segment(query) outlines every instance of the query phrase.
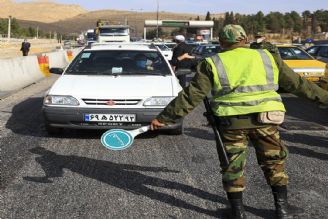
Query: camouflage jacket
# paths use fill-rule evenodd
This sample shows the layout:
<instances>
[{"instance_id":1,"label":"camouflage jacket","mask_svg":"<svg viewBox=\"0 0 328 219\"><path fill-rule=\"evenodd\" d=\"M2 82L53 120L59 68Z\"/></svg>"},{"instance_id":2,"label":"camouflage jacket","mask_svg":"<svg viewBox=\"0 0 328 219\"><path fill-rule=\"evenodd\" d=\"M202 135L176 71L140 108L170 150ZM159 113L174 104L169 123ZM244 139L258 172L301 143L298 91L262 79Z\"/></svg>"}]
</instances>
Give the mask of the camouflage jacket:
<instances>
[{"instance_id":1,"label":"camouflage jacket","mask_svg":"<svg viewBox=\"0 0 328 219\"><path fill-rule=\"evenodd\" d=\"M168 124L176 122L175 120L185 116L203 101L204 97L209 94L213 87L213 75L211 67L204 59L197 65L197 72L191 81L188 87L184 88L179 94L157 117L160 122ZM297 74L284 63L279 54L277 47L267 42L262 43L263 49L267 49L273 56L279 69L279 87L286 91L301 97L307 98L320 104L328 105L328 92L324 90L315 84L301 77Z\"/></svg>"}]
</instances>

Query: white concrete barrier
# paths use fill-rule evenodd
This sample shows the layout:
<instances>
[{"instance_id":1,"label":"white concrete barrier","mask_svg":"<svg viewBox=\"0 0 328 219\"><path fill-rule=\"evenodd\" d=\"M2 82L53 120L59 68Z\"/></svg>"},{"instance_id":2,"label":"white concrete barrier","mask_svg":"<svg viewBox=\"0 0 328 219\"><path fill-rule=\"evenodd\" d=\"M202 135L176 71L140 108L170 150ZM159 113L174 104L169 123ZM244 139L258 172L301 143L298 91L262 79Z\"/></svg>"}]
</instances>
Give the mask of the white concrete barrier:
<instances>
[{"instance_id":1,"label":"white concrete barrier","mask_svg":"<svg viewBox=\"0 0 328 219\"><path fill-rule=\"evenodd\" d=\"M37 56L28 56L26 57L22 57L7 59L0 59L0 95L9 91L12 91L20 89L34 83L39 80L46 76L41 72L39 63L38 62ZM62 50L54 52L46 53L41 54L49 57L49 68L55 67L60 68L65 68L69 63L67 52L68 51ZM79 48L77 49L73 49L72 52L74 58L83 48Z\"/></svg>"},{"instance_id":2,"label":"white concrete barrier","mask_svg":"<svg viewBox=\"0 0 328 219\"><path fill-rule=\"evenodd\" d=\"M37 58L36 56L28 56L26 57L21 57L10 59L0 59L0 91L11 91L15 90L20 89L33 83L45 77L40 70Z\"/></svg>"},{"instance_id":3,"label":"white concrete barrier","mask_svg":"<svg viewBox=\"0 0 328 219\"><path fill-rule=\"evenodd\" d=\"M65 50L61 50L61 51L52 52L48 53L45 53L43 54L49 57L49 68L66 68L66 67L69 63L69 58L68 60L67 52Z\"/></svg>"}]
</instances>

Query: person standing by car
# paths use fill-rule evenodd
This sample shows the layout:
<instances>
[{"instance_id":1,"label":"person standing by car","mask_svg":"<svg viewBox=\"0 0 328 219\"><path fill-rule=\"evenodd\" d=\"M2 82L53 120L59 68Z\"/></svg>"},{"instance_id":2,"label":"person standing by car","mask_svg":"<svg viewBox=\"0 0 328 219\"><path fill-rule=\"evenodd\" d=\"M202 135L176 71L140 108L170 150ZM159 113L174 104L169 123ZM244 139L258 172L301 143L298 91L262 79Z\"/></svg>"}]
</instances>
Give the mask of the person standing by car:
<instances>
[{"instance_id":1,"label":"person standing by car","mask_svg":"<svg viewBox=\"0 0 328 219\"><path fill-rule=\"evenodd\" d=\"M222 180L231 208L230 217L235 219L246 218L246 215L242 200L245 183L244 171L246 163L246 153L249 139L254 145L258 161L264 173L267 182L271 187L274 199L276 218L283 219L289 218L294 215L302 214L303 210L288 204L287 195L288 176L285 171L285 164L288 154L287 148L281 141L278 129L279 124L283 123L285 108L280 95L276 92L279 86L290 92L328 106L328 93L317 86L296 74L292 70L285 66L277 51L271 53L266 50L255 50L244 47L248 37L240 25L226 25L220 33L219 38L224 51L202 61L197 65L197 73L190 83L151 123L151 131L170 124L174 124L175 120L185 116L201 103L205 96L212 90L211 104L216 123L222 134L222 138L230 163L227 167L222 168Z\"/></svg>"},{"instance_id":2,"label":"person standing by car","mask_svg":"<svg viewBox=\"0 0 328 219\"><path fill-rule=\"evenodd\" d=\"M177 44L175 48L173 49L173 53L172 57L171 62L170 62L173 69L175 71L182 68L189 69L190 69L194 66L194 62L190 59L186 59L178 60L180 59L178 58L187 53L190 53L192 49L190 46L185 43L185 37L182 35L179 35L175 36L175 41ZM186 75L180 75L182 76L178 76L179 82L182 87L185 87L186 85Z\"/></svg>"},{"instance_id":3,"label":"person standing by car","mask_svg":"<svg viewBox=\"0 0 328 219\"><path fill-rule=\"evenodd\" d=\"M28 55L31 45L27 40L28 39L24 39L24 41L22 43L20 51L22 51L23 56L28 56Z\"/></svg>"},{"instance_id":4,"label":"person standing by car","mask_svg":"<svg viewBox=\"0 0 328 219\"><path fill-rule=\"evenodd\" d=\"M266 36L265 38L264 33L260 32L257 32L255 35L255 42L253 42L250 44L250 48L255 49L261 49L261 48L264 42L265 44L266 40Z\"/></svg>"}]
</instances>

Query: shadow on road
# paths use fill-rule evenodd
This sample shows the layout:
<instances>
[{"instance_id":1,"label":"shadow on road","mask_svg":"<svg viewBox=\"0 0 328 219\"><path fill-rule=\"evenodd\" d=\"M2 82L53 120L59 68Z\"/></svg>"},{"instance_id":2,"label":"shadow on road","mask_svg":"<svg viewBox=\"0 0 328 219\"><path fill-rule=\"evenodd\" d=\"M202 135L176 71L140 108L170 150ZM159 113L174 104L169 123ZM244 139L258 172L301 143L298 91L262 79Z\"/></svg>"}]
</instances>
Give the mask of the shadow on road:
<instances>
[{"instance_id":1,"label":"shadow on road","mask_svg":"<svg viewBox=\"0 0 328 219\"><path fill-rule=\"evenodd\" d=\"M328 120L322 118L327 118L328 115L328 111L325 109L321 109L314 103L310 101L305 99L292 96L293 97L283 97L283 102L285 106L287 111L287 115L290 116L298 118L298 119L316 123L324 126L328 126Z\"/></svg>"},{"instance_id":2,"label":"shadow on road","mask_svg":"<svg viewBox=\"0 0 328 219\"><path fill-rule=\"evenodd\" d=\"M212 130L212 129L208 131L208 130L203 129L199 128L185 128L185 132L184 133L185 135L201 139L208 140L215 140L213 131Z\"/></svg>"},{"instance_id":3,"label":"shadow on road","mask_svg":"<svg viewBox=\"0 0 328 219\"><path fill-rule=\"evenodd\" d=\"M314 136L302 134L292 133L285 133L281 132L281 135L284 137L282 138L291 142L304 144L308 146L308 148L305 148L287 145L290 153L297 154L307 157L310 157L322 160L328 160L328 154L324 153L316 152L315 149L310 147L319 147L328 148L328 138L326 137Z\"/></svg>"},{"instance_id":4,"label":"shadow on road","mask_svg":"<svg viewBox=\"0 0 328 219\"><path fill-rule=\"evenodd\" d=\"M24 180L42 183L52 183L52 178L63 176L63 170L68 169L73 172L108 184L115 187L138 195L142 195L154 200L160 201L176 207L187 209L211 216L217 216L218 212L205 209L194 205L168 194L162 193L149 188L147 186L157 187L176 190L199 197L200 198L215 202L225 203L225 199L219 196L184 184L150 176L148 176L136 171L153 172L157 172L178 173L178 171L168 169L164 167L147 167L124 164L118 164L108 161L102 161L84 157L59 155L53 152L40 147L38 147L28 150L32 153L42 155L35 159L41 166L45 173L45 176L41 177L28 176L24 177Z\"/></svg>"}]
</instances>

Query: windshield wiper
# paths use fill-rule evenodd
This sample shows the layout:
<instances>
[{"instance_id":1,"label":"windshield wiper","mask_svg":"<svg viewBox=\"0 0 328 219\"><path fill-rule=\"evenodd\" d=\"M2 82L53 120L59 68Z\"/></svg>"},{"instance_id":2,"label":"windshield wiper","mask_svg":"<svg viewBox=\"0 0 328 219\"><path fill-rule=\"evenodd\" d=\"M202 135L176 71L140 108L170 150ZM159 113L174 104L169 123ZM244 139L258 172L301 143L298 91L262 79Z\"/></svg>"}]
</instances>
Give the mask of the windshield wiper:
<instances>
[{"instance_id":1,"label":"windshield wiper","mask_svg":"<svg viewBox=\"0 0 328 219\"><path fill-rule=\"evenodd\" d=\"M164 73L158 72L124 72L122 75L126 74L131 75L155 75L165 76L169 75Z\"/></svg>"}]
</instances>

